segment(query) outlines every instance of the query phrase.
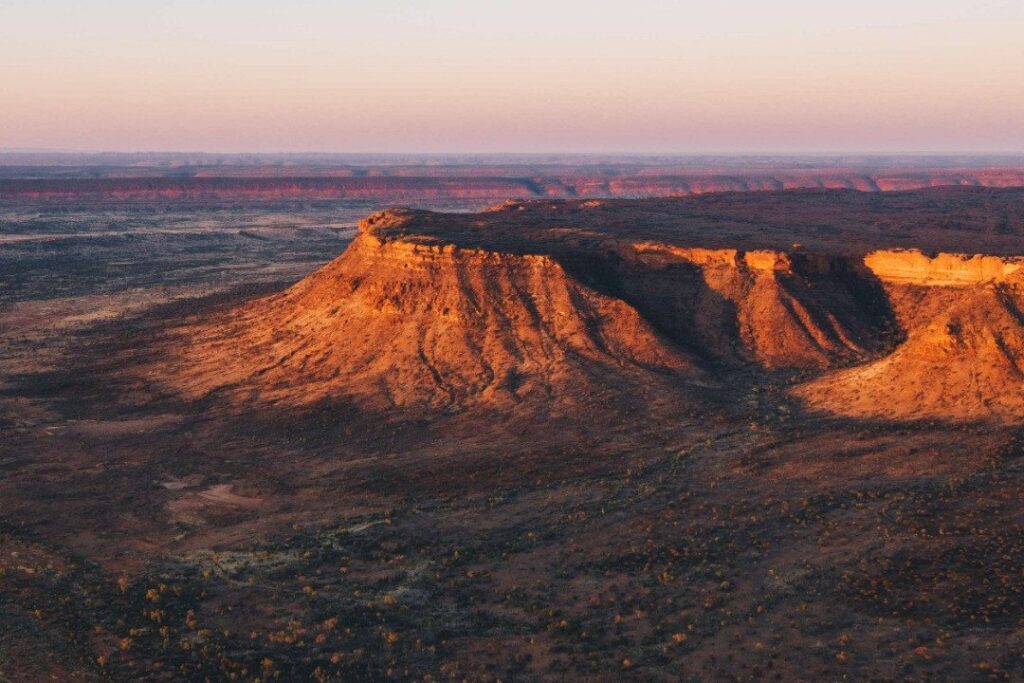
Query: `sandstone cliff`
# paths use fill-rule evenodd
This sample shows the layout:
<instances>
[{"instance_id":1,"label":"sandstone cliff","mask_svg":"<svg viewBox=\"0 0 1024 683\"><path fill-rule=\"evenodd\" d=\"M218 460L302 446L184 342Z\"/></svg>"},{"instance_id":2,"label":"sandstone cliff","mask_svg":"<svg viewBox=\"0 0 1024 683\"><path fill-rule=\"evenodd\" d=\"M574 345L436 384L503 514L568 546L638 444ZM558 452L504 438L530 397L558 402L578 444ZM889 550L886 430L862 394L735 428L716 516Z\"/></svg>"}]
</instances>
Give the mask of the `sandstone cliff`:
<instances>
[{"instance_id":1,"label":"sandstone cliff","mask_svg":"<svg viewBox=\"0 0 1024 683\"><path fill-rule=\"evenodd\" d=\"M627 302L598 292L574 279L549 255L490 252L427 239L386 237L378 231L403 222L403 214L384 213L364 222L361 233L342 256L281 294L252 302L198 333L201 339L187 348L189 388L195 396L217 390L244 401L252 398L291 405L308 404L326 398L348 397L380 406L463 406L481 402L499 406L536 396L570 404L575 395L649 384L653 377L701 382L705 377L688 355L657 332Z\"/></svg>"},{"instance_id":2,"label":"sandstone cliff","mask_svg":"<svg viewBox=\"0 0 1024 683\"><path fill-rule=\"evenodd\" d=\"M798 251L792 254L771 250L754 250L683 248L642 242L635 247L636 259L623 263L622 285L645 314L700 356L728 365L749 361L768 369L799 368L822 368L854 361L877 347L887 321L885 312L873 303L870 281L863 279L842 257L810 257Z\"/></svg>"},{"instance_id":3,"label":"sandstone cliff","mask_svg":"<svg viewBox=\"0 0 1024 683\"><path fill-rule=\"evenodd\" d=\"M795 393L813 406L844 415L889 419L935 419L1015 422L1024 418L1024 281L1019 270L1023 259L942 253L930 258L917 251L874 252L865 256L865 263L882 280L907 339L890 354L870 363L831 374L796 389Z\"/></svg>"},{"instance_id":4,"label":"sandstone cliff","mask_svg":"<svg viewBox=\"0 0 1024 683\"><path fill-rule=\"evenodd\" d=\"M882 281L922 286L966 286L990 282L1003 282L1013 279L1019 280L1023 276L1024 258L1016 257L1001 257L978 254L954 254L942 253L929 257L916 249L898 251L884 250L872 252L865 257L864 264Z\"/></svg>"},{"instance_id":5,"label":"sandstone cliff","mask_svg":"<svg viewBox=\"0 0 1024 683\"><path fill-rule=\"evenodd\" d=\"M395 209L367 217L345 254L283 292L192 323L174 353L177 363L155 374L185 395L297 407L343 399L373 408L462 409L527 405L565 413L587 401L629 406L723 404L734 387L763 379L800 383L790 391L810 409L856 418L1018 421L1024 409L1024 258L1013 254L1023 229L1021 191L943 191L865 200L859 193L773 194L755 202L746 195L652 201L512 202L478 214L447 214ZM965 213L951 224L943 201L948 197ZM892 246L912 238L930 251ZM971 243L989 246L991 253L968 252Z\"/></svg>"}]
</instances>

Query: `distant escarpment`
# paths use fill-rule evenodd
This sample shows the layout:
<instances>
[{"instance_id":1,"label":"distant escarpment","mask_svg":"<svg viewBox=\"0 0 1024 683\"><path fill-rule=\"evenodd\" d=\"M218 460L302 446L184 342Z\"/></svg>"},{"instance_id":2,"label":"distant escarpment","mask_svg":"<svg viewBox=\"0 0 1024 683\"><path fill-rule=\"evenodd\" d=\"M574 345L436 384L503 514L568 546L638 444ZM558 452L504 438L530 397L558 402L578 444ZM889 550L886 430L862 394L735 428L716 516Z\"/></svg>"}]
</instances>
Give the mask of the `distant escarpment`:
<instances>
[{"instance_id":1,"label":"distant escarpment","mask_svg":"<svg viewBox=\"0 0 1024 683\"><path fill-rule=\"evenodd\" d=\"M859 193L816 192L637 201L512 202L479 214L446 214L396 209L369 216L344 254L284 292L193 322L162 377L187 396L297 406L346 398L374 408L500 408L528 404L562 412L593 398L635 406L653 402L687 405L723 404L737 387L768 378L791 383L790 393L810 410L864 419L1017 422L1024 404L1024 261L1013 253L1024 230L1024 191L946 190L898 195L867 203ZM970 243L988 245L989 254L963 251Z\"/></svg>"},{"instance_id":2,"label":"distant escarpment","mask_svg":"<svg viewBox=\"0 0 1024 683\"><path fill-rule=\"evenodd\" d=\"M420 168L334 169L206 167L192 170L131 169L104 175L102 169L65 177L0 177L0 200L113 200L120 201L338 199L384 200L390 202L453 200L500 201L506 199L564 198L631 198L698 195L707 193L815 189L848 189L869 192L902 191L941 186L991 187L1024 187L1024 169L1020 168L958 168L866 169L836 168L729 170L682 167L632 167L628 165L604 169L561 167L465 167L425 166Z\"/></svg>"}]
</instances>

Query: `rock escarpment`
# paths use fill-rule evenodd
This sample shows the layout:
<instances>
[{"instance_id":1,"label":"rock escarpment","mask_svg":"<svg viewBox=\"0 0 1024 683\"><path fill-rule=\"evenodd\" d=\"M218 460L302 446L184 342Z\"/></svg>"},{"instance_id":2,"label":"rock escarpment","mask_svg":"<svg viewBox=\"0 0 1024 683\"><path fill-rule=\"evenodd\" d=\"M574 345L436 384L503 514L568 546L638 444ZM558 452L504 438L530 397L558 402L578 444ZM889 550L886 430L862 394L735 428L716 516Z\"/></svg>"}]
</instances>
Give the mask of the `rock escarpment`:
<instances>
[{"instance_id":1,"label":"rock escarpment","mask_svg":"<svg viewBox=\"0 0 1024 683\"><path fill-rule=\"evenodd\" d=\"M1014 280L1024 281L1024 258L991 256L979 254L956 254L940 253L931 258L917 249L904 250L881 250L870 253L864 259L865 265L882 281L900 284L934 287L953 286L965 286Z\"/></svg>"},{"instance_id":2,"label":"rock escarpment","mask_svg":"<svg viewBox=\"0 0 1024 683\"><path fill-rule=\"evenodd\" d=\"M635 246L635 258L624 265L623 286L644 313L698 355L720 365L732 366L752 362L765 369L822 368L849 363L877 349L888 322L886 310L878 305L872 283L844 257L812 257L805 254L766 250L682 248L662 244L642 243Z\"/></svg>"},{"instance_id":3,"label":"rock escarpment","mask_svg":"<svg viewBox=\"0 0 1024 683\"><path fill-rule=\"evenodd\" d=\"M941 207L931 195L908 195L866 205L858 194L806 195L783 193L752 204L748 196L653 201L513 202L479 214L442 214L410 210L389 210L364 219L358 236L342 256L280 294L253 301L191 326L164 380L189 397L220 396L235 402L302 406L348 399L373 408L460 409L530 405L565 412L587 400L627 406L723 404L737 387L766 380L792 382L790 392L810 409L854 418L1018 421L1024 408L1024 261L1012 252L1019 239L1024 193L989 196L948 229L934 226ZM930 253L894 245L908 238L955 247ZM872 212L872 228L857 229L856 210ZM978 254L962 248L983 240L992 251ZM814 219L803 213L816 206L829 207Z\"/></svg>"},{"instance_id":4,"label":"rock escarpment","mask_svg":"<svg viewBox=\"0 0 1024 683\"><path fill-rule=\"evenodd\" d=\"M1020 272L1021 258L941 253L928 257L918 251L872 252L864 261L881 279L907 337L891 354L866 364L830 374L797 389L796 394L814 406L845 415L886 419L931 419L1015 422L1024 419L1024 273Z\"/></svg>"},{"instance_id":5,"label":"rock escarpment","mask_svg":"<svg viewBox=\"0 0 1024 683\"><path fill-rule=\"evenodd\" d=\"M0 200L133 200L137 201L227 199L353 199L399 201L451 199L497 201L508 198L643 197L684 196L726 192L759 192L799 189L847 189L869 192L904 191L932 187L1024 187L1024 170L1017 165L1004 168L892 168L730 169L670 166L638 168L629 164L598 169L551 166L514 166L426 165L419 167L336 168L268 167L200 167L196 169L111 169L111 177L94 177L104 169L90 169L87 174L56 178L0 178Z\"/></svg>"},{"instance_id":6,"label":"rock escarpment","mask_svg":"<svg viewBox=\"0 0 1024 683\"><path fill-rule=\"evenodd\" d=\"M457 406L476 403L502 405L537 396L567 403L577 394L644 385L656 379L705 384L706 378L687 354L662 336L625 301L601 293L572 278L553 257L542 254L506 253L461 247L438 240L388 237L379 231L407 219L400 213L386 213L363 223L362 231L342 256L281 294L250 303L204 331L189 352L193 393L221 392L291 405L312 403L325 398L349 397L380 406Z\"/></svg>"}]
</instances>

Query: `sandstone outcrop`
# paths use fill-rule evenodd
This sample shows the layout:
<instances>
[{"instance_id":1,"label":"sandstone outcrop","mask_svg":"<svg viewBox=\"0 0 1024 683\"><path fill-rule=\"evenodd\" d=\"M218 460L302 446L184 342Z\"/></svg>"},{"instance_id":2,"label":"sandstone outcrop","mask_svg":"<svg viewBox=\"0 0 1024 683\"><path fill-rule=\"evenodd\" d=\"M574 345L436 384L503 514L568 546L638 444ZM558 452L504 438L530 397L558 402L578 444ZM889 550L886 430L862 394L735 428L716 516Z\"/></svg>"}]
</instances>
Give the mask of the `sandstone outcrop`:
<instances>
[{"instance_id":1,"label":"sandstone outcrop","mask_svg":"<svg viewBox=\"0 0 1024 683\"><path fill-rule=\"evenodd\" d=\"M1021 279L1024 258L998 256L939 253L934 257L930 257L915 249L896 251L892 250L872 252L865 256L864 263L881 281L922 286L967 286L990 282L1004 282L1011 279Z\"/></svg>"},{"instance_id":2,"label":"sandstone outcrop","mask_svg":"<svg viewBox=\"0 0 1024 683\"><path fill-rule=\"evenodd\" d=\"M892 353L867 364L830 374L797 389L795 393L811 405L844 415L879 418L1019 421L1024 415L1024 316L1021 312L1024 301L1023 258L943 252L930 257L918 250L879 250L865 255L864 264L880 279L906 338Z\"/></svg>"},{"instance_id":3,"label":"sandstone outcrop","mask_svg":"<svg viewBox=\"0 0 1024 683\"><path fill-rule=\"evenodd\" d=\"M908 331L906 340L890 354L867 364L830 374L796 389L795 393L811 405L844 415L879 419L1020 422L1024 416L1024 293L1019 288L988 283L964 290L963 285L940 295L939 312L929 321Z\"/></svg>"},{"instance_id":4,"label":"sandstone outcrop","mask_svg":"<svg viewBox=\"0 0 1024 683\"><path fill-rule=\"evenodd\" d=\"M745 195L647 201L509 202L479 214L443 214L406 209L381 212L363 220L358 236L341 256L280 294L258 299L191 326L164 380L182 394L295 407L346 399L373 408L460 409L530 405L566 412L584 400L692 405L728 401L730 387L758 377L797 383L790 392L810 409L860 419L1016 422L1024 412L1024 258L1013 254L1021 238L1024 192L943 190L865 202L861 193L782 193L754 203ZM945 197L958 203L964 218L942 227ZM950 248L931 252L894 245L909 238ZM970 253L970 244L985 243L990 253ZM873 217L871 228L862 226L865 211ZM807 207L827 207L812 215Z\"/></svg>"},{"instance_id":5,"label":"sandstone outcrop","mask_svg":"<svg viewBox=\"0 0 1024 683\"><path fill-rule=\"evenodd\" d=\"M811 258L799 252L792 254L771 250L754 250L683 248L646 243L636 245L636 261L624 261L621 268L622 288L643 312L699 356L726 365L753 362L767 369L802 368L822 368L852 362L877 346L880 328L886 324L884 311L877 311L866 292L872 285L857 274L843 258Z\"/></svg>"},{"instance_id":6,"label":"sandstone outcrop","mask_svg":"<svg viewBox=\"0 0 1024 683\"><path fill-rule=\"evenodd\" d=\"M570 403L575 395L649 384L652 377L703 384L707 379L687 354L658 332L625 301L600 293L571 277L557 261L548 255L511 253L465 248L431 239L391 238L380 232L404 221L401 214L386 213L372 217L342 256L279 295L258 300L233 312L226 320L203 329L201 340L188 347L190 390L197 395L221 390L240 400L252 398L291 405L309 404L327 398L347 397L374 405L450 407L475 404L506 405L532 396Z\"/></svg>"}]
</instances>

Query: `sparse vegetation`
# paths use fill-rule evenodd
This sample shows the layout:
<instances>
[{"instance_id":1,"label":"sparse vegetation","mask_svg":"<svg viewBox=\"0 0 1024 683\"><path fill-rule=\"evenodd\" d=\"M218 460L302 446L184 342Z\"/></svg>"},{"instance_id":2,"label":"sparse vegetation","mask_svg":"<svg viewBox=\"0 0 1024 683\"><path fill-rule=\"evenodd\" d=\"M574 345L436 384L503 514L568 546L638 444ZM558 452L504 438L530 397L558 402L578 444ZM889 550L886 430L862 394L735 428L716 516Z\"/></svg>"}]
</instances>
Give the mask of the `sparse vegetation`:
<instances>
[{"instance_id":1,"label":"sparse vegetation","mask_svg":"<svg viewBox=\"0 0 1024 683\"><path fill-rule=\"evenodd\" d=\"M1016 680L1024 677L1024 543L1021 433L1016 425L933 420L908 422L809 414L787 391L820 370L776 371L746 364L699 365L728 380L684 403L653 384L624 397L614 389L500 411L458 406L425 414L412 409L381 412L347 401L303 406L226 403L215 394L192 402L138 372L157 341L174 340L196 317L231 310L246 293L187 301L43 337L36 374L28 373L29 340L0 351L3 368L21 367L0 389L0 427L0 677L16 680L404 681L631 680ZM222 244L212 261L195 256L203 273L233 248ZM16 280L25 302L34 282L27 269ZM544 204L564 229L566 204ZM590 284L607 289L615 281L600 276ZM518 216L542 208L509 208Z\"/></svg>"}]
</instances>

